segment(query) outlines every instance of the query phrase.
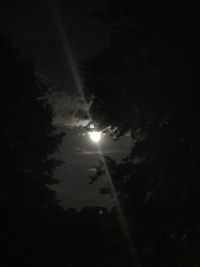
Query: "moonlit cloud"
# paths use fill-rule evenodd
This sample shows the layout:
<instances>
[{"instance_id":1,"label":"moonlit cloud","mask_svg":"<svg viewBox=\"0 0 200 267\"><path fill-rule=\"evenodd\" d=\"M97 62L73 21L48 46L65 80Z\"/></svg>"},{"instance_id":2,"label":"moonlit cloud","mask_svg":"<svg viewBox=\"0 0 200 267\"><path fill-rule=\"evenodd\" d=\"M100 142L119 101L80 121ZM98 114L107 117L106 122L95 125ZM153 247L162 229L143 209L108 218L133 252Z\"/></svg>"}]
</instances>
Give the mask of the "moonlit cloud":
<instances>
[{"instance_id":1,"label":"moonlit cloud","mask_svg":"<svg viewBox=\"0 0 200 267\"><path fill-rule=\"evenodd\" d=\"M87 111L85 105L80 97L76 95L68 95L64 93L55 93L50 96L49 95L49 100L51 105L52 105L54 113L54 117L53 122L55 125L68 127L69 128L79 127L83 127L87 125L89 122L89 120L87 116Z\"/></svg>"},{"instance_id":2,"label":"moonlit cloud","mask_svg":"<svg viewBox=\"0 0 200 267\"><path fill-rule=\"evenodd\" d=\"M109 155L120 154L124 152L124 150L120 149L109 148L111 149L107 150L109 149L103 149L101 150L103 151L95 150L87 150L83 148L76 148L76 152L77 154L88 155L102 155L102 151L103 153L105 155Z\"/></svg>"},{"instance_id":3,"label":"moonlit cloud","mask_svg":"<svg viewBox=\"0 0 200 267\"><path fill-rule=\"evenodd\" d=\"M94 173L96 172L96 168L89 168L88 171Z\"/></svg>"}]
</instances>

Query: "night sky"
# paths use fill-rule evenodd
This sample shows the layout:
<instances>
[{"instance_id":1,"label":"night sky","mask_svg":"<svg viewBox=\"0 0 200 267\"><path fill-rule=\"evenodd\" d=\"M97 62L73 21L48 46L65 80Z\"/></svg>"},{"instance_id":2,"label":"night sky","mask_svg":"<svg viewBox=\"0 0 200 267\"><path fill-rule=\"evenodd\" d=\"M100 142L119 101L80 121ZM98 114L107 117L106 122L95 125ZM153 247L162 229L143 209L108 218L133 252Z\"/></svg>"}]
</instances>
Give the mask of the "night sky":
<instances>
[{"instance_id":1,"label":"night sky","mask_svg":"<svg viewBox=\"0 0 200 267\"><path fill-rule=\"evenodd\" d=\"M56 1L22 1L8 1L1 3L0 10L0 31L5 33L12 37L15 43L20 49L23 56L33 61L39 74L49 86L54 95L51 99L54 107L55 115L54 121L60 127L64 127L66 134L61 147L60 152L57 156L66 163L56 170L55 175L61 182L56 187L57 195L61 202L66 208L71 207L79 208L83 206L103 205L112 206L112 200L108 197L99 194L98 191L102 184L106 183L106 179L93 185L89 185L89 177L92 173L100 158L97 145L91 142L88 135L82 135L81 127L85 123L77 114L77 109L84 109L81 101L81 97L77 88L75 79L72 72L68 57L66 56L63 38L66 38L69 47L76 64L80 61L87 59L101 51L108 43L109 33L110 29L91 15L104 7L106 1L80 0ZM103 152L118 160L128 154L131 142L130 138L126 136L121 140L117 142L112 141L109 137L103 136L100 146Z\"/></svg>"}]
</instances>

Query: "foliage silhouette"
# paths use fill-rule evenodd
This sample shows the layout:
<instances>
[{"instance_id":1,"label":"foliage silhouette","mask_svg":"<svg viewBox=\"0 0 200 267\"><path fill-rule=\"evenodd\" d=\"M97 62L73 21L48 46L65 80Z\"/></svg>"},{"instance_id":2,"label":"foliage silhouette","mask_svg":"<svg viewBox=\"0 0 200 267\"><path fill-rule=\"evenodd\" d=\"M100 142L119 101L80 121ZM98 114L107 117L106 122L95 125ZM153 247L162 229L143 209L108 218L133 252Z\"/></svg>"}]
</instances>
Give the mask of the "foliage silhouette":
<instances>
[{"instance_id":1,"label":"foliage silhouette","mask_svg":"<svg viewBox=\"0 0 200 267\"><path fill-rule=\"evenodd\" d=\"M55 193L49 186L57 182L53 175L53 170L60 163L49 156L57 150L64 134L57 133L52 123L52 110L46 99L48 89L38 77L32 64L21 60L17 50L6 36L0 35L0 50L1 112L1 168L0 191L0 210L1 214L0 229L0 265L7 267L19 267L66 266L80 267L93 266L128 266L129 260L129 255L120 226L117 220L115 211L110 212L104 207L85 208L78 212L72 208L66 211L57 204Z\"/></svg>"},{"instance_id":2,"label":"foliage silhouette","mask_svg":"<svg viewBox=\"0 0 200 267\"><path fill-rule=\"evenodd\" d=\"M19 52L14 46L9 38L2 33L0 36L0 71L1 93L0 107L1 125L1 167L0 190L0 201L1 221L0 230L1 240L0 244L1 248L1 257L0 261L2 266L33 266L43 266L42 261L45 241L44 236L48 229L47 218L51 218L54 213L62 213L62 210L57 203L55 196L55 192L49 187L57 182L53 175L54 168L62 163L50 156L57 150L62 140L63 133L57 133L55 128L52 123L52 111L51 107L48 103L46 96L48 89L38 77L32 63L20 59ZM34 261L38 259L39 265Z\"/></svg>"},{"instance_id":3,"label":"foliage silhouette","mask_svg":"<svg viewBox=\"0 0 200 267\"><path fill-rule=\"evenodd\" d=\"M1 94L1 160L1 170L2 176L0 182L0 188L1 204L7 202L12 205L22 204L28 206L36 206L45 205L55 201L54 196L54 192L47 186L56 183L56 179L53 176L53 170L60 162L49 157L57 150L62 140L63 134L58 134L52 123L52 112L51 107L48 103L46 96L48 89L37 76L32 64L26 61L22 61L18 55L17 49L13 46L11 41L6 36L0 35L0 54L1 60L0 64Z\"/></svg>"},{"instance_id":4,"label":"foliage silhouette","mask_svg":"<svg viewBox=\"0 0 200 267\"><path fill-rule=\"evenodd\" d=\"M138 1L133 2L127 1L109 1L107 10L99 15L106 21L113 24L113 32L110 39L110 44L101 54L86 62L83 71L85 78L85 89L88 99L91 103L91 112L93 119L100 129L118 138L126 133L130 133L133 141L133 145L130 155L119 164L110 158L105 157L110 172L135 240L137 252L142 266L194 266L199 265L199 211L200 203L199 192L200 188L199 171L199 118L200 114L199 101L199 73L200 49L198 24L198 17L195 1L185 2L176 1L163 3L154 0L150 2ZM97 175L92 177L92 182L103 175L102 165L97 167ZM105 187L102 192L106 192Z\"/></svg>"}]
</instances>

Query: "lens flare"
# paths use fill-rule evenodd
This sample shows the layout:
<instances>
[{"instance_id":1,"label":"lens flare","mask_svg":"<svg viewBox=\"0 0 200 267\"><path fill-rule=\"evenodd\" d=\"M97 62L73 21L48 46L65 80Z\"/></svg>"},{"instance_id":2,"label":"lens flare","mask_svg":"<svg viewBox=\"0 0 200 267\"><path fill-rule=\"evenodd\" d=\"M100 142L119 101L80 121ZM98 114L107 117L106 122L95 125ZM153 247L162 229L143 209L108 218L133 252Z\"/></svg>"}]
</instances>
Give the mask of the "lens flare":
<instances>
[{"instance_id":1,"label":"lens flare","mask_svg":"<svg viewBox=\"0 0 200 267\"><path fill-rule=\"evenodd\" d=\"M53 0L51 2L53 13L55 15L55 19L63 48L63 51L71 69L72 75L74 79L76 86L86 108L87 117L92 121L92 117L90 113L89 107L85 95L81 79L76 63L69 45L65 30L63 26L62 21L55 3ZM132 237L122 208L119 200L118 195L113 182L111 175L104 157L100 146L98 146L99 153L104 166L105 171L107 179L109 183L113 197L115 201L122 227L125 235L127 239L127 244L129 245L129 249L132 256L133 265L137 267L140 266L140 262L138 258L136 245ZM94 130L88 133L92 141L98 144L101 140L102 134L101 132L95 131ZM93 130L94 125L89 128Z\"/></svg>"}]
</instances>

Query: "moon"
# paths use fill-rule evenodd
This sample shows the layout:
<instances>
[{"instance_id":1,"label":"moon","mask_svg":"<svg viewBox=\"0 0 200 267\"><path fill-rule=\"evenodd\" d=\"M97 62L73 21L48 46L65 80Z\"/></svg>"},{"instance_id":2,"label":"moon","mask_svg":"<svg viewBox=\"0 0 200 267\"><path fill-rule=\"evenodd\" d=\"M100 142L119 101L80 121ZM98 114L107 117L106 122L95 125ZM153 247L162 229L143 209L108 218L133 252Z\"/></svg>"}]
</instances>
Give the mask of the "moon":
<instances>
[{"instance_id":1,"label":"moon","mask_svg":"<svg viewBox=\"0 0 200 267\"><path fill-rule=\"evenodd\" d=\"M96 131L92 131L90 132L89 133L90 139L95 143L99 143L101 139L102 135L101 132Z\"/></svg>"}]
</instances>

